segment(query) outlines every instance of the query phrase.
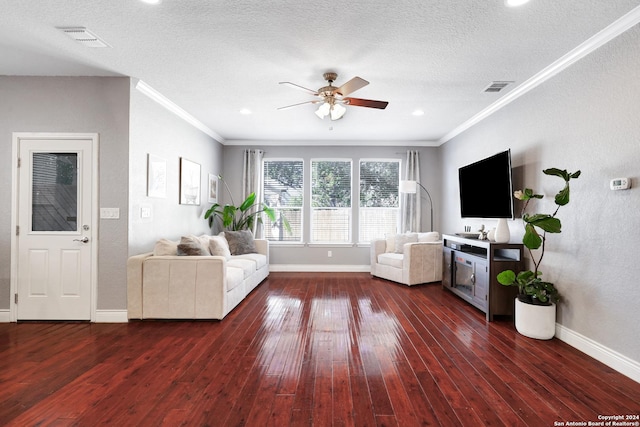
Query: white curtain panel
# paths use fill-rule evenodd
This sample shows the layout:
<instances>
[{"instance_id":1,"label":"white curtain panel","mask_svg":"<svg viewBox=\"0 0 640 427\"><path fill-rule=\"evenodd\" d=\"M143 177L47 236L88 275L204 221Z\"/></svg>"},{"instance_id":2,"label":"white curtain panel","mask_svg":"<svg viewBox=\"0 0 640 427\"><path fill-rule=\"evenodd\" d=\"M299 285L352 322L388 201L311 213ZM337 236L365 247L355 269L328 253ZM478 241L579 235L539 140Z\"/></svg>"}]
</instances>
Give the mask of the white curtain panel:
<instances>
[{"instance_id":1,"label":"white curtain panel","mask_svg":"<svg viewBox=\"0 0 640 427\"><path fill-rule=\"evenodd\" d=\"M401 195L400 233L411 232L421 232L421 222L420 193L422 190L418 184L415 194L403 193ZM415 181L420 183L420 175L419 152L408 149L406 163L405 180Z\"/></svg>"},{"instance_id":2,"label":"white curtain panel","mask_svg":"<svg viewBox=\"0 0 640 427\"><path fill-rule=\"evenodd\" d=\"M242 196L242 200L245 200L251 193L256 192L256 201L259 205L263 202L262 185L262 163L264 155L264 151L260 150L244 150L243 169ZM252 231L257 239L263 237L263 231L256 221Z\"/></svg>"}]
</instances>

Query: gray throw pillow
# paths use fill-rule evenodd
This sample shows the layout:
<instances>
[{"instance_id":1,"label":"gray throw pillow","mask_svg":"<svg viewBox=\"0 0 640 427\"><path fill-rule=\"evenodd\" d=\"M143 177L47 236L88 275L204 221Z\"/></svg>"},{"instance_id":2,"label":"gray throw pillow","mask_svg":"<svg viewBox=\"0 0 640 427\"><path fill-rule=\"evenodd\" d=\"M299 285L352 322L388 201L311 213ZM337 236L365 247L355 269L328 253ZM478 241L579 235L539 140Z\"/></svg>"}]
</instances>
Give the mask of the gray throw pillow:
<instances>
[{"instance_id":1,"label":"gray throw pillow","mask_svg":"<svg viewBox=\"0 0 640 427\"><path fill-rule=\"evenodd\" d=\"M190 236L191 237L185 237L183 236L180 241L177 247L177 255L182 256L203 256L210 255L207 249L203 248L198 238Z\"/></svg>"},{"instance_id":2,"label":"gray throw pillow","mask_svg":"<svg viewBox=\"0 0 640 427\"><path fill-rule=\"evenodd\" d=\"M225 237L229 245L231 255L239 255L251 253L257 253L253 235L249 230L243 230L239 231L225 231Z\"/></svg>"}]
</instances>

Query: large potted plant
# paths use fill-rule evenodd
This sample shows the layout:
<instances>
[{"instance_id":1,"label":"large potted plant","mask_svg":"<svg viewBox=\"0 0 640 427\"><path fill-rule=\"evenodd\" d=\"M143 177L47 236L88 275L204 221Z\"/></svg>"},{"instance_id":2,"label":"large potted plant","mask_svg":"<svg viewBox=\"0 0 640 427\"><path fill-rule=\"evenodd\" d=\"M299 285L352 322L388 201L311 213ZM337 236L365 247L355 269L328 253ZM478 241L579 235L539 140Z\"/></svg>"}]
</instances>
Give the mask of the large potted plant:
<instances>
[{"instance_id":1,"label":"large potted plant","mask_svg":"<svg viewBox=\"0 0 640 427\"><path fill-rule=\"evenodd\" d=\"M522 218L525 230L523 238L523 244L527 249L534 268L516 273L512 270L507 270L498 274L497 279L504 286L518 286L518 295L515 302L515 322L517 331L528 337L540 339L551 339L555 334L556 304L560 299L560 295L554 284L543 280L539 268L545 253L545 248L547 233L561 233L561 222L557 215L560 207L568 205L570 198L570 180L578 178L582 171L572 173L555 168L542 170L544 174L559 177L564 180L564 186L555 196L556 210L551 214L544 214L540 213L528 214L526 210L530 202L535 199L541 199L544 195L536 194L528 188L514 192L514 197L524 202L522 210Z\"/></svg>"},{"instance_id":2,"label":"large potted plant","mask_svg":"<svg viewBox=\"0 0 640 427\"><path fill-rule=\"evenodd\" d=\"M232 204L221 205L215 202L205 213L204 218L209 221L209 226L213 227L216 217L220 220L223 229L230 231L248 230L252 231L255 223L262 223L262 212L274 223L276 220L276 214L273 208L269 207L266 203L260 203L256 202L256 194L252 193L238 206L236 206L230 191L222 176L218 175L219 180L222 181L231 199ZM288 232L290 230L290 225L286 219L281 216L282 224Z\"/></svg>"}]
</instances>

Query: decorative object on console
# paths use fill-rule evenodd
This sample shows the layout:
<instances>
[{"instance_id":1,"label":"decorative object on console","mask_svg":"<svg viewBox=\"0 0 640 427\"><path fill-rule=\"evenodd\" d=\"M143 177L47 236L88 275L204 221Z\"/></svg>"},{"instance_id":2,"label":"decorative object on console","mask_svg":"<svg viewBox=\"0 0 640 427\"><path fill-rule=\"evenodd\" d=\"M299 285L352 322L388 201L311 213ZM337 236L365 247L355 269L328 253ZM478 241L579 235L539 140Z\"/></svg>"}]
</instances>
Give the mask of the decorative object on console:
<instances>
[{"instance_id":1,"label":"decorative object on console","mask_svg":"<svg viewBox=\"0 0 640 427\"><path fill-rule=\"evenodd\" d=\"M430 206L430 231L433 231L433 204L432 199L429 192L423 185L418 182L414 180L400 180L399 191L401 193L413 194L417 194L417 188L418 186L424 190L428 197L429 202Z\"/></svg>"},{"instance_id":2,"label":"decorative object on console","mask_svg":"<svg viewBox=\"0 0 640 427\"><path fill-rule=\"evenodd\" d=\"M494 241L497 243L508 243L510 239L510 232L506 218L499 218L497 226L494 233Z\"/></svg>"},{"instance_id":3,"label":"decorative object on console","mask_svg":"<svg viewBox=\"0 0 640 427\"><path fill-rule=\"evenodd\" d=\"M557 207L552 214L530 214L525 213L527 206L532 199L542 199L543 195L535 194L532 189L527 188L523 191L519 190L514 192L514 197L525 202L522 211L522 217L525 229L523 244L528 249L531 261L534 266L534 271L527 270L516 273L512 270L502 271L497 277L498 281L504 286L517 286L519 291L516 304L517 308L519 303L531 305L549 306L559 301L560 295L553 283L543 281L540 277L543 273L538 269L545 253L546 233L561 233L561 221L556 216L560 207L568 204L570 200L570 190L569 181L580 177L581 171L572 173L555 168L542 170L545 175L557 176L563 179L565 183L564 187L557 193L554 200ZM555 334L555 307L552 309L540 310L540 317L530 316L518 316L518 310L515 317L516 329L523 335L539 339L551 339ZM543 319L544 315L553 317L553 319ZM540 249L537 257L533 251Z\"/></svg>"}]
</instances>

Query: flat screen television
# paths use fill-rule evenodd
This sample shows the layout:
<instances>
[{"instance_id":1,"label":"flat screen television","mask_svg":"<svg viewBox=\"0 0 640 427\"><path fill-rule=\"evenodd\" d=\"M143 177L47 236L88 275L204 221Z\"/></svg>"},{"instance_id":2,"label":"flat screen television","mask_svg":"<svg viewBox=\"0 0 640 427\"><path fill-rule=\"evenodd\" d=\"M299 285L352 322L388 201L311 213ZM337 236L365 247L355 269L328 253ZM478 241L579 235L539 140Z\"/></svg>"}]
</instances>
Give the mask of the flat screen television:
<instances>
[{"instance_id":1,"label":"flat screen television","mask_svg":"<svg viewBox=\"0 0 640 427\"><path fill-rule=\"evenodd\" d=\"M461 214L462 218L504 218L513 219L513 201L512 178L510 149L470 164L459 168L459 186Z\"/></svg>"}]
</instances>

